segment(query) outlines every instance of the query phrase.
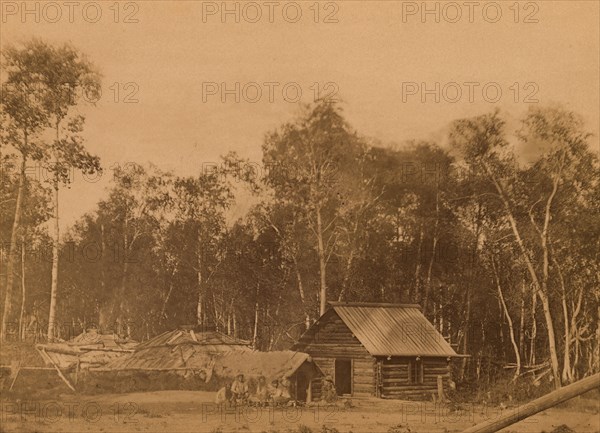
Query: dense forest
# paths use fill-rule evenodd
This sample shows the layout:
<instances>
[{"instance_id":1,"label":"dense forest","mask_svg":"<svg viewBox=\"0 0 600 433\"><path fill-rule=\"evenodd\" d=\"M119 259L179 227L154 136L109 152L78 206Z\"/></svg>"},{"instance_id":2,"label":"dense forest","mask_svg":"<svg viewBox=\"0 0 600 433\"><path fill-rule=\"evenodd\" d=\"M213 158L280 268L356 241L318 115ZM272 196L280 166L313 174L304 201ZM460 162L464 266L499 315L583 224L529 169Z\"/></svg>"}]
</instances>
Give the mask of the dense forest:
<instances>
[{"instance_id":1,"label":"dense forest","mask_svg":"<svg viewBox=\"0 0 600 433\"><path fill-rule=\"evenodd\" d=\"M533 105L521 114L495 110L451 122L441 143L399 139L397 144L381 143L356 131L344 117L343 104L328 100L301 107L297 116L264 136L261 162L245 160L234 153L186 178L152 165L131 161L110 169L86 150L84 120L80 109L100 87L100 76L93 64L71 45L55 47L36 40L3 51L3 76L0 203L2 339L10 341L70 338L93 325L140 341L185 324L217 330L252 342L260 350L287 348L322 314L330 300L418 303L435 326L465 357L457 379L485 380L507 370L515 379L526 369L546 367L556 387L600 370L600 165L581 116L561 106ZM90 176L103 170L111 175L111 185L104 198L65 233L59 233L60 190L68 186L70 170L80 170ZM232 222L230 209L242 197L253 203L244 217ZM42 165L50 175L45 179L28 175L28 166Z\"/></svg>"}]
</instances>

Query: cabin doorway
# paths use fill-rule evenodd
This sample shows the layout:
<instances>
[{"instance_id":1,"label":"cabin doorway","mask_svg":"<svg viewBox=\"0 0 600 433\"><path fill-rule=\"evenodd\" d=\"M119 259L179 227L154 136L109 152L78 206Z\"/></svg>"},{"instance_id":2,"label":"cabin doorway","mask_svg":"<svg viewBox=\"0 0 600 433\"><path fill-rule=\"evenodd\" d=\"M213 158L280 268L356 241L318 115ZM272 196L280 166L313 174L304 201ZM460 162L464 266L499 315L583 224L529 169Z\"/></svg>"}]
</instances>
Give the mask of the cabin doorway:
<instances>
[{"instance_id":1,"label":"cabin doorway","mask_svg":"<svg viewBox=\"0 0 600 433\"><path fill-rule=\"evenodd\" d=\"M348 359L335 359L335 367L334 371L335 375L335 387L338 395L352 395L352 361Z\"/></svg>"},{"instance_id":2,"label":"cabin doorway","mask_svg":"<svg viewBox=\"0 0 600 433\"><path fill-rule=\"evenodd\" d=\"M307 401L307 393L309 384L309 380L304 373L298 372L296 375L296 392L295 399L298 401Z\"/></svg>"}]
</instances>

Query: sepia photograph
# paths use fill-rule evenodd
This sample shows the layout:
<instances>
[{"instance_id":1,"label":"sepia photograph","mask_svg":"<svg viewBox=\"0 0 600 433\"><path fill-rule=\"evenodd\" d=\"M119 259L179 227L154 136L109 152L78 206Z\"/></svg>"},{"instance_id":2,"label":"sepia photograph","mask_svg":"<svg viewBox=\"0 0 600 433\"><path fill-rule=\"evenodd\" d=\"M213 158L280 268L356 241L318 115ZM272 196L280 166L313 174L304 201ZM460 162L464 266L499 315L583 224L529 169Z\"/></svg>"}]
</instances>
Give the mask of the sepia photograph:
<instances>
[{"instance_id":1,"label":"sepia photograph","mask_svg":"<svg viewBox=\"0 0 600 433\"><path fill-rule=\"evenodd\" d=\"M600 433L600 0L405 1L401 0L74 0L0 0L0 433L160 433Z\"/></svg>"}]
</instances>

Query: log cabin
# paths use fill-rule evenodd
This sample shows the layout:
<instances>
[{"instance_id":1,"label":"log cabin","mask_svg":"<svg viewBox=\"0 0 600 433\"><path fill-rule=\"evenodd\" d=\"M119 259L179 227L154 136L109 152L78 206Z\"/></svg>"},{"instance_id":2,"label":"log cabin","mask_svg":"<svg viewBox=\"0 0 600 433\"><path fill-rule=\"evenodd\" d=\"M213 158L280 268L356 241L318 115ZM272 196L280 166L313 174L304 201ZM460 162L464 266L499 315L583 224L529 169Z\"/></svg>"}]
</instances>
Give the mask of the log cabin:
<instances>
[{"instance_id":1,"label":"log cabin","mask_svg":"<svg viewBox=\"0 0 600 433\"><path fill-rule=\"evenodd\" d=\"M412 304L358 303L329 302L329 308L300 338L292 349L308 353L322 372L333 380L338 395L351 397L372 396L390 399L431 400L432 394L439 395L440 385L446 392L450 385L450 360L459 356L423 314L419 305ZM316 381L312 386L314 399L320 398L320 381Z\"/></svg>"}]
</instances>

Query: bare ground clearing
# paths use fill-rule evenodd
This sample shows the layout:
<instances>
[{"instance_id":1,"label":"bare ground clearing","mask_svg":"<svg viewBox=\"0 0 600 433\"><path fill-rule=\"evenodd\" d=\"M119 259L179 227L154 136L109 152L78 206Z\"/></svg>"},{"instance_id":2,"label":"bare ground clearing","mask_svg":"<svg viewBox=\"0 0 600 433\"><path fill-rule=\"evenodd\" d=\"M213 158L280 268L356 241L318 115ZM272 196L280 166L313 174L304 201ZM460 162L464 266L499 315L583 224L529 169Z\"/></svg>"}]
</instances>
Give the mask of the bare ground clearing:
<instances>
[{"instance_id":1,"label":"bare ground clearing","mask_svg":"<svg viewBox=\"0 0 600 433\"><path fill-rule=\"evenodd\" d=\"M63 394L52 400L2 400L0 431L5 432L122 432L263 432L310 431L298 429L304 425L316 433L335 428L340 432L387 432L395 426L394 432L406 432L408 427L412 433L459 432L472 424L500 415L502 408L463 404L458 411L449 412L447 407L440 407L428 402L410 402L370 399L353 399L351 405L345 404L278 409L264 408L243 408L223 410L213 404L215 394L211 392L191 391L158 391L126 394L108 394L89 396ZM591 433L600 432L599 401L581 398L574 400L566 406L549 409L502 431L524 433L562 431L559 426L565 425L572 431L580 433Z\"/></svg>"}]
</instances>

